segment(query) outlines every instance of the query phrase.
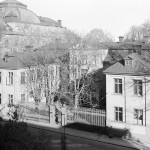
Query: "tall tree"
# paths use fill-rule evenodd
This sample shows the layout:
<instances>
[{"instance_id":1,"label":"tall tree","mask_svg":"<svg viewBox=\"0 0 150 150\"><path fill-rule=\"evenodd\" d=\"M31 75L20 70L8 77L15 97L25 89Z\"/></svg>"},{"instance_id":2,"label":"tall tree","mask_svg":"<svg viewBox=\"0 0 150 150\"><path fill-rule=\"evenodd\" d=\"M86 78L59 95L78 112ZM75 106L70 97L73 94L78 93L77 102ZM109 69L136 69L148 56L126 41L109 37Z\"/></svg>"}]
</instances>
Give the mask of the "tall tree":
<instances>
[{"instance_id":1,"label":"tall tree","mask_svg":"<svg viewBox=\"0 0 150 150\"><path fill-rule=\"evenodd\" d=\"M85 46L89 46L97 49L101 48L103 46L102 43L103 42L111 42L113 41L113 37L110 33L106 32L105 32L101 29L94 29L90 31L87 35L83 37L83 44L84 42Z\"/></svg>"},{"instance_id":2,"label":"tall tree","mask_svg":"<svg viewBox=\"0 0 150 150\"><path fill-rule=\"evenodd\" d=\"M138 26L132 25L134 26L130 27L129 31L125 34L125 41L142 41L145 35L146 36L150 36L150 21L147 21L142 24Z\"/></svg>"}]
</instances>

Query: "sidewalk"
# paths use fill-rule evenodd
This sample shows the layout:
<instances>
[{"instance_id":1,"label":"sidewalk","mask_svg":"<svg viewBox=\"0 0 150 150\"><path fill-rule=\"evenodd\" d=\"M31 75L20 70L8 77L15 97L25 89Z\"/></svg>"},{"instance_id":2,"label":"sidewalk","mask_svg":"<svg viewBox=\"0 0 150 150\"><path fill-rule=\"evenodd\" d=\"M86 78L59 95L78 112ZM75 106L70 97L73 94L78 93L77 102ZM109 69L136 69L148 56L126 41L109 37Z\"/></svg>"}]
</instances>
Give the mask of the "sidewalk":
<instances>
[{"instance_id":1,"label":"sidewalk","mask_svg":"<svg viewBox=\"0 0 150 150\"><path fill-rule=\"evenodd\" d=\"M137 134L133 134L133 136L132 140L128 141L136 145L142 150L150 150L150 137L149 133L146 137L146 135ZM137 138L134 138L135 137Z\"/></svg>"},{"instance_id":2,"label":"sidewalk","mask_svg":"<svg viewBox=\"0 0 150 150\"><path fill-rule=\"evenodd\" d=\"M99 142L109 144L120 146L127 147L133 149L139 149L136 145L132 143L127 140L122 139L114 137L112 138L107 137L109 136L103 135L99 135L94 133L78 130L69 128L65 128L65 132L66 136L80 137L81 138L93 141L94 142ZM61 130L59 129L64 129L59 125L53 124L53 125L51 124L32 121L26 120L28 121L25 121L29 126L36 127L47 130L54 132L60 133Z\"/></svg>"}]
</instances>

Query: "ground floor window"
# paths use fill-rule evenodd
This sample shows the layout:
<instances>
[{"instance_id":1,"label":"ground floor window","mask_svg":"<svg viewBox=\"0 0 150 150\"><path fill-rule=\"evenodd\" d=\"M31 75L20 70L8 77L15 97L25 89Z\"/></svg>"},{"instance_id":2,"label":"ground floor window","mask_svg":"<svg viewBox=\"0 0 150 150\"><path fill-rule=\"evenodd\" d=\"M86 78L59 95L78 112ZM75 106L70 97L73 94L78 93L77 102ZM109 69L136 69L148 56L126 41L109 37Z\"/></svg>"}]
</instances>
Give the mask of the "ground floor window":
<instances>
[{"instance_id":1,"label":"ground floor window","mask_svg":"<svg viewBox=\"0 0 150 150\"><path fill-rule=\"evenodd\" d=\"M134 109L134 123L137 124L143 125L143 110L141 109Z\"/></svg>"},{"instance_id":2,"label":"ground floor window","mask_svg":"<svg viewBox=\"0 0 150 150\"><path fill-rule=\"evenodd\" d=\"M13 104L13 95L9 94L8 95L8 100L9 104Z\"/></svg>"},{"instance_id":3,"label":"ground floor window","mask_svg":"<svg viewBox=\"0 0 150 150\"><path fill-rule=\"evenodd\" d=\"M115 121L119 121L123 122L123 108L121 107L115 107Z\"/></svg>"},{"instance_id":4,"label":"ground floor window","mask_svg":"<svg viewBox=\"0 0 150 150\"><path fill-rule=\"evenodd\" d=\"M25 94L21 94L21 103L25 103Z\"/></svg>"},{"instance_id":5,"label":"ground floor window","mask_svg":"<svg viewBox=\"0 0 150 150\"><path fill-rule=\"evenodd\" d=\"M0 92L0 105L2 103L1 94Z\"/></svg>"}]
</instances>

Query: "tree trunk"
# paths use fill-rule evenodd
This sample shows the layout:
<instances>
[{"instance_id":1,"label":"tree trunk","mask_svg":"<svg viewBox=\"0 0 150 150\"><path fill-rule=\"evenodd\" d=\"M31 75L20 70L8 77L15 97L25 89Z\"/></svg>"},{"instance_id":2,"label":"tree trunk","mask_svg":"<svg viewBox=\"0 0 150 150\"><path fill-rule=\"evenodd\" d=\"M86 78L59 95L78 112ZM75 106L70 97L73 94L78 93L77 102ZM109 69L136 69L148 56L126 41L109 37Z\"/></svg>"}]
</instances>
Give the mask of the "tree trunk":
<instances>
[{"instance_id":1,"label":"tree trunk","mask_svg":"<svg viewBox=\"0 0 150 150\"><path fill-rule=\"evenodd\" d=\"M48 105L49 110L48 112L49 120L49 124L50 122L50 106Z\"/></svg>"},{"instance_id":2,"label":"tree trunk","mask_svg":"<svg viewBox=\"0 0 150 150\"><path fill-rule=\"evenodd\" d=\"M79 94L76 94L75 97L75 109L77 109L79 104Z\"/></svg>"}]
</instances>

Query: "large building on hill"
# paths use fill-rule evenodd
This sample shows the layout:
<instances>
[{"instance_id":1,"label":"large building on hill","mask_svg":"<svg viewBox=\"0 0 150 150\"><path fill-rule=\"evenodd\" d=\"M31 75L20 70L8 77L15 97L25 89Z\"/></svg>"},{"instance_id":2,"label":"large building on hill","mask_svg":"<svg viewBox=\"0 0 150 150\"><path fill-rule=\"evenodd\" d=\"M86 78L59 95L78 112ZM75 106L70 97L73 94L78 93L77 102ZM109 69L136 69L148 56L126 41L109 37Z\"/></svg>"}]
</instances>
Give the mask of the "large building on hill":
<instances>
[{"instance_id":1,"label":"large building on hill","mask_svg":"<svg viewBox=\"0 0 150 150\"><path fill-rule=\"evenodd\" d=\"M1 32L1 36L2 36L0 44L0 50L3 51L21 51L25 50L29 48L33 48L34 49L42 46L48 44L48 43L53 41L53 43L57 39L65 40L64 33L65 32L67 32L66 28L62 27L61 20L56 21L45 17L39 16L27 8L27 5L21 3L21 2L14 0L6 0L1 2L0 3L0 25L3 30L3 32Z\"/></svg>"}]
</instances>

